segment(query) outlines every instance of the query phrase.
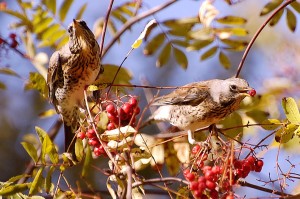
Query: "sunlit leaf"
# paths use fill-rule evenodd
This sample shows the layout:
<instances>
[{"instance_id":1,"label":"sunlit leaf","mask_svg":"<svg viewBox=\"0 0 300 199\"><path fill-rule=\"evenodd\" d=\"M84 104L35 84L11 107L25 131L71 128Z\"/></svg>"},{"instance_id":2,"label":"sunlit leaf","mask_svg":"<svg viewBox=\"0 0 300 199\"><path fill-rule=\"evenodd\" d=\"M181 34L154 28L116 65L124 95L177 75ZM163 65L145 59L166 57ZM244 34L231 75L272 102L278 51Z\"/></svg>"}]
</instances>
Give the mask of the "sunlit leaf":
<instances>
[{"instance_id":1,"label":"sunlit leaf","mask_svg":"<svg viewBox=\"0 0 300 199\"><path fill-rule=\"evenodd\" d=\"M206 40L195 40L195 42L191 44L187 47L187 51L190 51L199 50L211 44L214 40L215 39L208 39Z\"/></svg>"},{"instance_id":2,"label":"sunlit leaf","mask_svg":"<svg viewBox=\"0 0 300 199\"><path fill-rule=\"evenodd\" d=\"M160 53L156 62L156 66L159 67L160 67L166 64L169 60L171 52L171 47L172 47L170 43L167 43L164 47Z\"/></svg>"},{"instance_id":3,"label":"sunlit leaf","mask_svg":"<svg viewBox=\"0 0 300 199\"><path fill-rule=\"evenodd\" d=\"M222 64L225 69L229 69L231 67L231 63L229 58L226 56L228 55L226 55L221 51L220 50L219 56L219 60L221 64Z\"/></svg>"},{"instance_id":4,"label":"sunlit leaf","mask_svg":"<svg viewBox=\"0 0 300 199\"><path fill-rule=\"evenodd\" d=\"M149 42L148 43L144 49L143 52L146 55L151 55L158 50L158 49L163 43L165 39L165 35L162 33L161 33L157 35Z\"/></svg>"},{"instance_id":5,"label":"sunlit leaf","mask_svg":"<svg viewBox=\"0 0 300 199\"><path fill-rule=\"evenodd\" d=\"M175 45L182 46L180 47L185 47L189 46L189 42L186 40L182 41L184 40L172 40L171 43Z\"/></svg>"},{"instance_id":6,"label":"sunlit leaf","mask_svg":"<svg viewBox=\"0 0 300 199\"><path fill-rule=\"evenodd\" d=\"M16 182L25 177L29 177L31 175L26 174L22 174L20 175L14 176L10 178L6 183L5 181L5 184L10 183L8 184Z\"/></svg>"},{"instance_id":7,"label":"sunlit leaf","mask_svg":"<svg viewBox=\"0 0 300 199\"><path fill-rule=\"evenodd\" d=\"M53 18L49 17L47 18L42 20L40 23L36 24L34 29L35 33L40 33L50 27L48 26L53 22Z\"/></svg>"},{"instance_id":8,"label":"sunlit leaf","mask_svg":"<svg viewBox=\"0 0 300 199\"><path fill-rule=\"evenodd\" d=\"M248 31L244 28L239 28L233 27L235 28L218 28L214 29L216 33L220 35L225 34L233 35L236 36L244 36L248 35ZM229 37L228 36L226 37L221 37L221 39L225 39Z\"/></svg>"},{"instance_id":9,"label":"sunlit leaf","mask_svg":"<svg viewBox=\"0 0 300 199\"><path fill-rule=\"evenodd\" d=\"M219 47L215 46L211 48L203 54L202 55L200 59L202 60L206 60L207 59L215 54L216 54L216 53L218 49L218 48Z\"/></svg>"},{"instance_id":10,"label":"sunlit leaf","mask_svg":"<svg viewBox=\"0 0 300 199\"><path fill-rule=\"evenodd\" d=\"M295 1L290 4L299 14L300 12L300 3L296 1Z\"/></svg>"},{"instance_id":11,"label":"sunlit leaf","mask_svg":"<svg viewBox=\"0 0 300 199\"><path fill-rule=\"evenodd\" d=\"M292 124L296 124L299 125L300 123L300 115L299 110L297 104L293 98L289 97L287 98L283 98L282 101L282 106L284 110L285 114L287 118Z\"/></svg>"},{"instance_id":12,"label":"sunlit leaf","mask_svg":"<svg viewBox=\"0 0 300 199\"><path fill-rule=\"evenodd\" d=\"M55 167L53 166L52 165L47 173L47 175L45 179L45 189L46 193L48 193L52 190L50 189L53 188L52 179L52 175L55 170Z\"/></svg>"},{"instance_id":13,"label":"sunlit leaf","mask_svg":"<svg viewBox=\"0 0 300 199\"><path fill-rule=\"evenodd\" d=\"M37 163L38 159L37 150L34 146L33 144L26 142L21 142L22 145L26 151L30 156L35 163Z\"/></svg>"},{"instance_id":14,"label":"sunlit leaf","mask_svg":"<svg viewBox=\"0 0 300 199\"><path fill-rule=\"evenodd\" d=\"M75 19L81 19L83 14L86 9L87 5L87 3L86 3L82 5L79 10L75 16L76 16Z\"/></svg>"},{"instance_id":15,"label":"sunlit leaf","mask_svg":"<svg viewBox=\"0 0 300 199\"><path fill-rule=\"evenodd\" d=\"M127 22L126 16L125 18L123 15L123 13L118 10L114 10L111 14L114 18L118 20L123 24Z\"/></svg>"},{"instance_id":16,"label":"sunlit leaf","mask_svg":"<svg viewBox=\"0 0 300 199\"><path fill-rule=\"evenodd\" d=\"M188 65L188 61L186 56L182 51L177 48L174 47L173 50L175 58L175 59L180 66L184 69L186 69Z\"/></svg>"},{"instance_id":17,"label":"sunlit leaf","mask_svg":"<svg viewBox=\"0 0 300 199\"><path fill-rule=\"evenodd\" d=\"M199 28L201 29L194 30L189 32L188 35L194 39L201 40L214 40L213 29L209 28Z\"/></svg>"},{"instance_id":18,"label":"sunlit leaf","mask_svg":"<svg viewBox=\"0 0 300 199\"><path fill-rule=\"evenodd\" d=\"M192 17L190 18L174 19L164 21L163 24L168 27L174 29L179 28L183 25L193 25L200 22L198 17Z\"/></svg>"},{"instance_id":19,"label":"sunlit leaf","mask_svg":"<svg viewBox=\"0 0 300 199\"><path fill-rule=\"evenodd\" d=\"M289 29L293 32L295 31L297 23L297 19L294 13L288 8L286 8L287 13L286 18Z\"/></svg>"},{"instance_id":20,"label":"sunlit leaf","mask_svg":"<svg viewBox=\"0 0 300 199\"><path fill-rule=\"evenodd\" d=\"M283 127L277 130L275 134L275 141L279 143L286 143L292 139L294 135L296 130L298 129L298 125L292 124L290 124L285 127Z\"/></svg>"},{"instance_id":21,"label":"sunlit leaf","mask_svg":"<svg viewBox=\"0 0 300 199\"><path fill-rule=\"evenodd\" d=\"M269 13L279 6L283 1L284 0L273 0L271 1L265 5L260 14L260 16L261 16L265 15Z\"/></svg>"},{"instance_id":22,"label":"sunlit leaf","mask_svg":"<svg viewBox=\"0 0 300 199\"><path fill-rule=\"evenodd\" d=\"M154 19L152 20L146 24L146 25L144 29L139 36L132 45L131 47L135 49L136 48L138 48L141 44L142 42L146 37L149 33L149 30L150 32L152 28L157 25L157 23Z\"/></svg>"},{"instance_id":23,"label":"sunlit leaf","mask_svg":"<svg viewBox=\"0 0 300 199\"><path fill-rule=\"evenodd\" d=\"M59 16L61 21L64 21L69 10L73 2L73 0L64 0L59 10Z\"/></svg>"},{"instance_id":24,"label":"sunlit leaf","mask_svg":"<svg viewBox=\"0 0 300 199\"><path fill-rule=\"evenodd\" d=\"M43 0L43 2L52 13L53 14L55 15L56 13L56 0Z\"/></svg>"},{"instance_id":25,"label":"sunlit leaf","mask_svg":"<svg viewBox=\"0 0 300 199\"><path fill-rule=\"evenodd\" d=\"M243 40L239 40L225 39L221 39L222 43L223 43L229 46L233 47L237 49L241 49L241 50L245 48L248 44L248 42Z\"/></svg>"},{"instance_id":26,"label":"sunlit leaf","mask_svg":"<svg viewBox=\"0 0 300 199\"><path fill-rule=\"evenodd\" d=\"M40 118L45 118L50 117L57 114L56 110L54 109L50 109L48 110L47 110L43 112L42 111L39 115Z\"/></svg>"},{"instance_id":27,"label":"sunlit leaf","mask_svg":"<svg viewBox=\"0 0 300 199\"><path fill-rule=\"evenodd\" d=\"M83 159L84 153L82 140L78 138L77 137L75 144L75 152L76 158L79 162Z\"/></svg>"},{"instance_id":28,"label":"sunlit leaf","mask_svg":"<svg viewBox=\"0 0 300 199\"><path fill-rule=\"evenodd\" d=\"M216 19L216 21L223 24L234 25L242 25L246 23L247 21L246 19L241 17L235 16L227 16L220 18Z\"/></svg>"},{"instance_id":29,"label":"sunlit leaf","mask_svg":"<svg viewBox=\"0 0 300 199\"><path fill-rule=\"evenodd\" d=\"M281 10L277 13L275 15L271 20L269 24L271 25L269 26L273 26L276 25L282 16L284 12L284 9Z\"/></svg>"},{"instance_id":30,"label":"sunlit leaf","mask_svg":"<svg viewBox=\"0 0 300 199\"><path fill-rule=\"evenodd\" d=\"M168 172L171 176L173 176L177 174L180 168L180 164L178 159L177 157L177 153L174 149L173 143L172 142L168 142L167 145L167 147L165 147L165 162Z\"/></svg>"},{"instance_id":31,"label":"sunlit leaf","mask_svg":"<svg viewBox=\"0 0 300 199\"><path fill-rule=\"evenodd\" d=\"M3 196L10 196L17 193L22 192L28 189L30 185L30 183L24 183L22 184L18 184L6 186L1 188L0 191L0 195Z\"/></svg>"},{"instance_id":32,"label":"sunlit leaf","mask_svg":"<svg viewBox=\"0 0 300 199\"><path fill-rule=\"evenodd\" d=\"M31 195L36 194L41 187L42 183L43 175L42 177L43 167L41 167L36 174L32 183L29 190L29 195Z\"/></svg>"},{"instance_id":33,"label":"sunlit leaf","mask_svg":"<svg viewBox=\"0 0 300 199\"><path fill-rule=\"evenodd\" d=\"M20 77L16 72L11 69L6 67L2 67L1 69L0 67L0 74L11 75L11 76Z\"/></svg>"},{"instance_id":34,"label":"sunlit leaf","mask_svg":"<svg viewBox=\"0 0 300 199\"><path fill-rule=\"evenodd\" d=\"M35 72L31 72L29 76L29 79L25 86L25 90L38 90L43 97L44 95L45 99L48 95L48 88L46 82L46 81L43 76L39 73Z\"/></svg>"},{"instance_id":35,"label":"sunlit leaf","mask_svg":"<svg viewBox=\"0 0 300 199\"><path fill-rule=\"evenodd\" d=\"M22 22L22 23L27 25L27 28L31 29L32 27L31 22L27 17L26 15L21 13L22 12L12 11L14 10L4 9L6 10L1 10L1 12L4 12L15 17L19 18Z\"/></svg>"},{"instance_id":36,"label":"sunlit leaf","mask_svg":"<svg viewBox=\"0 0 300 199\"><path fill-rule=\"evenodd\" d=\"M261 127L266 130L274 130L281 126L282 125L280 121L277 119L267 119L262 122L260 123L262 124Z\"/></svg>"},{"instance_id":37,"label":"sunlit leaf","mask_svg":"<svg viewBox=\"0 0 300 199\"><path fill-rule=\"evenodd\" d=\"M86 147L86 151L84 152L86 152L84 162L82 169L81 174L82 177L86 177L89 172L90 168L90 164L92 160L92 153L90 147Z\"/></svg>"}]
</instances>

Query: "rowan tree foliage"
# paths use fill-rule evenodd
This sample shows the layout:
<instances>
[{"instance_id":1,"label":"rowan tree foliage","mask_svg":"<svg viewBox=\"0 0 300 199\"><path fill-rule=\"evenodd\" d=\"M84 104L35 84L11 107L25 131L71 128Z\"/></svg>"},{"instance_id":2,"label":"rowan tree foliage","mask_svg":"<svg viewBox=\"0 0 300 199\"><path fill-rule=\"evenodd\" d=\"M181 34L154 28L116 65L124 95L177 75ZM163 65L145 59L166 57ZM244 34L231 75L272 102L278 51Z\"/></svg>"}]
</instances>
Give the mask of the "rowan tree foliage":
<instances>
[{"instance_id":1,"label":"rowan tree foliage","mask_svg":"<svg viewBox=\"0 0 300 199\"><path fill-rule=\"evenodd\" d=\"M292 32L297 31L297 17L300 11L300 2L293 0L266 0L262 10L253 10L252 14L260 17L265 20L258 30L248 30L244 26L252 20L237 15L233 12L226 13L218 7L220 2L229 10L234 6L242 6L246 1L233 1L229 0L217 1L209 0L197 1L198 11L184 17L173 13L171 18L161 20L155 14L168 12L168 7L176 5L178 1L172 0L164 1L153 7L149 7L147 1L122 1L117 3L112 0L105 2L107 8L105 13L97 13L97 20L89 21L100 46L101 51L100 56L105 72L94 84L89 86L85 92L85 106L80 119L80 126L75 135L77 163L54 142L62 123L58 118L49 131L36 126L35 131L25 135L21 144L31 161L19 163L24 167L24 172L0 182L0 195L9 198L45 198L49 197L62 198L140 198L154 194L174 198L253 198L253 188L264 197L281 198L297 197L299 179L299 158L292 158L298 156L300 128L300 116L297 97L299 93L298 64L293 71L280 74L280 78L271 79L271 86L257 94L249 93L254 97L245 99L238 110L223 120L214 128L201 129L194 134L198 144L193 145L189 144L186 132L173 128L164 128L158 124L156 130L144 128L145 116L155 95L152 91L177 88L164 85L152 85L142 79L140 85L131 84L134 73L126 67L126 57L135 56L131 52L143 49L144 56L150 56L156 59L156 67L164 67L172 61L175 68L180 66L184 70L191 66L188 57L191 52L197 54L199 63L208 60L217 60L220 66L229 72L235 70L235 77L239 76L248 53L263 29L271 29L281 21L285 23L284 28ZM71 6L77 1L69 0L60 2L55 0L27 1L16 0L17 7L10 7L10 2L0 1L0 11L4 14L14 17L14 23L9 24L11 31L10 35L3 35L0 30L0 62L9 58L8 51L31 63L35 68L26 78L25 90L33 90L39 94L44 103L48 103L48 92L46 81L48 62L50 54L68 42L67 18L81 19L88 10L89 1L76 8ZM134 39L124 60L120 65L105 60L111 49L123 42L125 33L130 34L133 27L139 27L141 34ZM21 78L17 71L1 65L0 74ZM39 110L41 117L57 117L55 109ZM234 54L240 56L240 66L234 66L231 59ZM0 93L9 88L6 82L0 80ZM272 148L276 154L271 158L265 156ZM136 89L144 89L144 95L136 96ZM145 106L138 102L147 99ZM96 174L97 178L92 179L91 173ZM99 0L99 6L105 3Z\"/></svg>"}]
</instances>

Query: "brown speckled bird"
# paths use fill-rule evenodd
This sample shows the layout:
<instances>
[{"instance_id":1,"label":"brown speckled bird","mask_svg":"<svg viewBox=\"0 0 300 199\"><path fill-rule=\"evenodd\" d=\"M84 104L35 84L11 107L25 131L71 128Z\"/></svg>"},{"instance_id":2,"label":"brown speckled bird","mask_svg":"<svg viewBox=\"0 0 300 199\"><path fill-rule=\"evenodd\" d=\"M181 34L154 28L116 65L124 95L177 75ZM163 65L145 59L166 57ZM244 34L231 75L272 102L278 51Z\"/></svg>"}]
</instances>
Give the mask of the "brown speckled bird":
<instances>
[{"instance_id":1,"label":"brown speckled bird","mask_svg":"<svg viewBox=\"0 0 300 199\"><path fill-rule=\"evenodd\" d=\"M47 83L49 90L49 98L51 103L55 106L56 110L61 116L64 123L65 137L65 150L72 153L74 159L75 145L73 139L75 131L77 130L79 126L78 119L79 107L83 107L84 97L84 89L89 85L93 83L103 71L103 69L100 64L100 54L99 46L92 31L88 27L84 21L74 19L68 28L69 38L69 42L59 50L53 53L50 59L47 78Z\"/></svg>"},{"instance_id":2,"label":"brown speckled bird","mask_svg":"<svg viewBox=\"0 0 300 199\"><path fill-rule=\"evenodd\" d=\"M152 105L156 105L160 106L149 119L157 121L166 121L182 130L188 130L189 141L192 145L195 142L192 137L192 133L197 129L209 126L216 123L234 111L238 109L240 102L247 96L249 96L248 91L252 90L247 81L239 78L230 78L225 80L216 79L191 83L179 88L168 94L155 99Z\"/></svg>"}]
</instances>

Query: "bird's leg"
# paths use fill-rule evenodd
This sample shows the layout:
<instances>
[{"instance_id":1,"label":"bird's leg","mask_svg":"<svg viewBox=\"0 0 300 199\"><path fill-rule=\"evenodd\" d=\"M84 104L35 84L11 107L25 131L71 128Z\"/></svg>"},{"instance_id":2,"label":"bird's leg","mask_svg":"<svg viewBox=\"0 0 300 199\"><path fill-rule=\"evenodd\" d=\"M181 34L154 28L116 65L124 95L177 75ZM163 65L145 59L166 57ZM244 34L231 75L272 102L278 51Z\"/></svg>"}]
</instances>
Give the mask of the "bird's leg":
<instances>
[{"instance_id":1,"label":"bird's leg","mask_svg":"<svg viewBox=\"0 0 300 199\"><path fill-rule=\"evenodd\" d=\"M190 130L189 129L187 133L188 135L188 142L192 145L194 145L196 142L194 138L194 133Z\"/></svg>"}]
</instances>

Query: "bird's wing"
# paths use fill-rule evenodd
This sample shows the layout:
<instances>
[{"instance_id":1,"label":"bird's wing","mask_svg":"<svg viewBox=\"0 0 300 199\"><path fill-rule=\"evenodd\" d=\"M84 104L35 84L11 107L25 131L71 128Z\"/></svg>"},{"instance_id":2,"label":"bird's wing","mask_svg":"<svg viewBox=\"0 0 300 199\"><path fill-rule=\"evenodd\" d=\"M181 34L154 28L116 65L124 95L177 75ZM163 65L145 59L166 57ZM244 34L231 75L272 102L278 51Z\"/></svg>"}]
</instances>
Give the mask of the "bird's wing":
<instances>
[{"instance_id":1,"label":"bird's wing","mask_svg":"<svg viewBox=\"0 0 300 199\"><path fill-rule=\"evenodd\" d=\"M207 84L207 82L197 82L195 83L191 83L179 88L168 94L157 98L154 101L152 105L193 105L193 106L197 105L203 101L209 94L209 90Z\"/></svg>"},{"instance_id":2,"label":"bird's wing","mask_svg":"<svg viewBox=\"0 0 300 199\"><path fill-rule=\"evenodd\" d=\"M47 77L47 83L49 91L49 98L50 102L56 106L56 104L55 91L57 87L57 83L59 82L59 78L64 78L59 75L62 74L62 66L60 60L60 55L58 51L57 51L55 52L54 52L50 59L49 64L48 72Z\"/></svg>"}]
</instances>

